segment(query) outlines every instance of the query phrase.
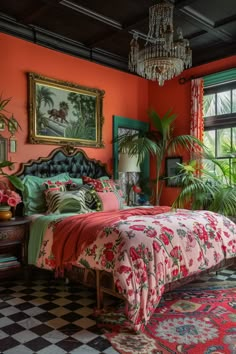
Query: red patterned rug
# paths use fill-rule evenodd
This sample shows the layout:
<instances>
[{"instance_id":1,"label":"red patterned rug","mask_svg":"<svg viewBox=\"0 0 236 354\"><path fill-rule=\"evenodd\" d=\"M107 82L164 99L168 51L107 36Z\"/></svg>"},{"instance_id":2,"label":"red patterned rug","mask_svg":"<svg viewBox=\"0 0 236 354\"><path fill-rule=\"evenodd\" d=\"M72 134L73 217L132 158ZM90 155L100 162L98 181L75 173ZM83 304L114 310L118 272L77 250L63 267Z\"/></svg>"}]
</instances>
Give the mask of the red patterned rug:
<instances>
[{"instance_id":1,"label":"red patterned rug","mask_svg":"<svg viewBox=\"0 0 236 354\"><path fill-rule=\"evenodd\" d=\"M116 351L123 354L162 354L166 353L197 354L236 354L236 282L232 282L224 282L208 286L203 283L190 284L174 291L164 294L163 298L155 312L146 327L145 332L140 334L132 333L129 328L129 324L126 320L123 314L123 306L113 311L106 312L98 316L98 325L103 328L106 336Z\"/></svg>"}]
</instances>

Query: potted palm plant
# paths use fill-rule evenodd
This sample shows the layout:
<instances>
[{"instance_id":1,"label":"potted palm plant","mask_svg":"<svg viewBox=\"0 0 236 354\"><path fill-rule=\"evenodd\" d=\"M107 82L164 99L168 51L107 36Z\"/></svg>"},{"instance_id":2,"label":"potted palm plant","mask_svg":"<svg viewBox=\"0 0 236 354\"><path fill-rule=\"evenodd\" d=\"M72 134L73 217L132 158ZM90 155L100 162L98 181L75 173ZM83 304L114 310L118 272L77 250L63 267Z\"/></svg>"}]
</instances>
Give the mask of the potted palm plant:
<instances>
[{"instance_id":1,"label":"potted palm plant","mask_svg":"<svg viewBox=\"0 0 236 354\"><path fill-rule=\"evenodd\" d=\"M131 155L138 155L138 162L141 163L148 156L154 157L156 170L155 171L155 205L159 205L163 184L161 180L163 181L162 171L164 160L167 156L173 155L179 152L188 151L192 150L194 147L198 146L202 147L203 145L200 140L190 135L174 135L174 125L177 115L172 113L171 110L165 113L163 117L160 117L157 112L151 109L148 113L149 118L154 129L147 132L138 131L136 134L128 132L118 137L117 141L119 145L119 150L128 152Z\"/></svg>"},{"instance_id":2,"label":"potted palm plant","mask_svg":"<svg viewBox=\"0 0 236 354\"><path fill-rule=\"evenodd\" d=\"M176 178L178 183L181 187L181 191L174 203L173 206L182 208L183 207L188 206L195 210L198 209L204 209L214 211L229 217L235 220L236 212L236 172L235 168L229 169L229 164L224 160L218 160L205 153L200 160L193 160L185 164L180 164L179 174ZM232 162L232 168L234 165Z\"/></svg>"}]
</instances>

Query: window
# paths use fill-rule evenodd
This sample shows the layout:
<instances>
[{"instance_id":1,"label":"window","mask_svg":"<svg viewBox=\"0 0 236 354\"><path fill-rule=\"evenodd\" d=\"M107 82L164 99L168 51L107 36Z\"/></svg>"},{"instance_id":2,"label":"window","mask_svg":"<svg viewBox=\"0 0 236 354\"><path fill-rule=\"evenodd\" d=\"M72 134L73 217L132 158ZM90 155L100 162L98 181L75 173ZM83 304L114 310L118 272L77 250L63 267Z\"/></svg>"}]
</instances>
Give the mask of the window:
<instances>
[{"instance_id":1,"label":"window","mask_svg":"<svg viewBox=\"0 0 236 354\"><path fill-rule=\"evenodd\" d=\"M236 172L235 167L236 169L236 81L207 88L204 89L203 114L204 116L204 143L215 158L221 160L229 170L229 175Z\"/></svg>"}]
</instances>

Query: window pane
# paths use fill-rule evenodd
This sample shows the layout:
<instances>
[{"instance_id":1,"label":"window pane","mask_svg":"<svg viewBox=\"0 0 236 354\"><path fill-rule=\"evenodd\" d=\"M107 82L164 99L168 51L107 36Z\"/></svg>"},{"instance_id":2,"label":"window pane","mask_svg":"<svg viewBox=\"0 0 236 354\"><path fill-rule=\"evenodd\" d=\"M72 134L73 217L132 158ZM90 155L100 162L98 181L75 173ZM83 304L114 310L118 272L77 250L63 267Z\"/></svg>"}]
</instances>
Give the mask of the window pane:
<instances>
[{"instance_id":1,"label":"window pane","mask_svg":"<svg viewBox=\"0 0 236 354\"><path fill-rule=\"evenodd\" d=\"M232 150L235 154L236 152L236 127L233 127L232 130Z\"/></svg>"},{"instance_id":2,"label":"window pane","mask_svg":"<svg viewBox=\"0 0 236 354\"><path fill-rule=\"evenodd\" d=\"M231 128L227 128L225 129L221 129L217 130L217 157L229 156L231 153Z\"/></svg>"},{"instance_id":3,"label":"window pane","mask_svg":"<svg viewBox=\"0 0 236 354\"><path fill-rule=\"evenodd\" d=\"M216 134L215 130L208 130L210 131L205 131L204 134L204 143L207 148L212 156L215 156L215 132Z\"/></svg>"},{"instance_id":4,"label":"window pane","mask_svg":"<svg viewBox=\"0 0 236 354\"><path fill-rule=\"evenodd\" d=\"M211 94L209 95L204 95L203 104L203 113L204 117L213 116L216 114L215 109L215 94Z\"/></svg>"},{"instance_id":5,"label":"window pane","mask_svg":"<svg viewBox=\"0 0 236 354\"><path fill-rule=\"evenodd\" d=\"M236 90L235 88L232 92L233 101L232 106L232 112L236 112Z\"/></svg>"},{"instance_id":6,"label":"window pane","mask_svg":"<svg viewBox=\"0 0 236 354\"><path fill-rule=\"evenodd\" d=\"M226 114L232 113L231 112L231 91L227 91L223 92L217 93L217 115Z\"/></svg>"}]
</instances>

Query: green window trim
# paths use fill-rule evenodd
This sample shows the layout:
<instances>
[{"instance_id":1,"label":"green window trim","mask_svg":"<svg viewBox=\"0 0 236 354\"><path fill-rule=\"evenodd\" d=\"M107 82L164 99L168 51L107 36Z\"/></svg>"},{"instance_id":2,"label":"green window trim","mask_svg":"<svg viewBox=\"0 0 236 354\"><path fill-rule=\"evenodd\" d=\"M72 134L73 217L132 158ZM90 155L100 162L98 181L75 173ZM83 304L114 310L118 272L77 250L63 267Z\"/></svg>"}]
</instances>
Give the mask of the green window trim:
<instances>
[{"instance_id":1,"label":"green window trim","mask_svg":"<svg viewBox=\"0 0 236 354\"><path fill-rule=\"evenodd\" d=\"M204 83L204 88L208 88L207 87L216 85L236 80L236 68L234 68L227 70L223 71L208 75L203 77Z\"/></svg>"}]
</instances>

